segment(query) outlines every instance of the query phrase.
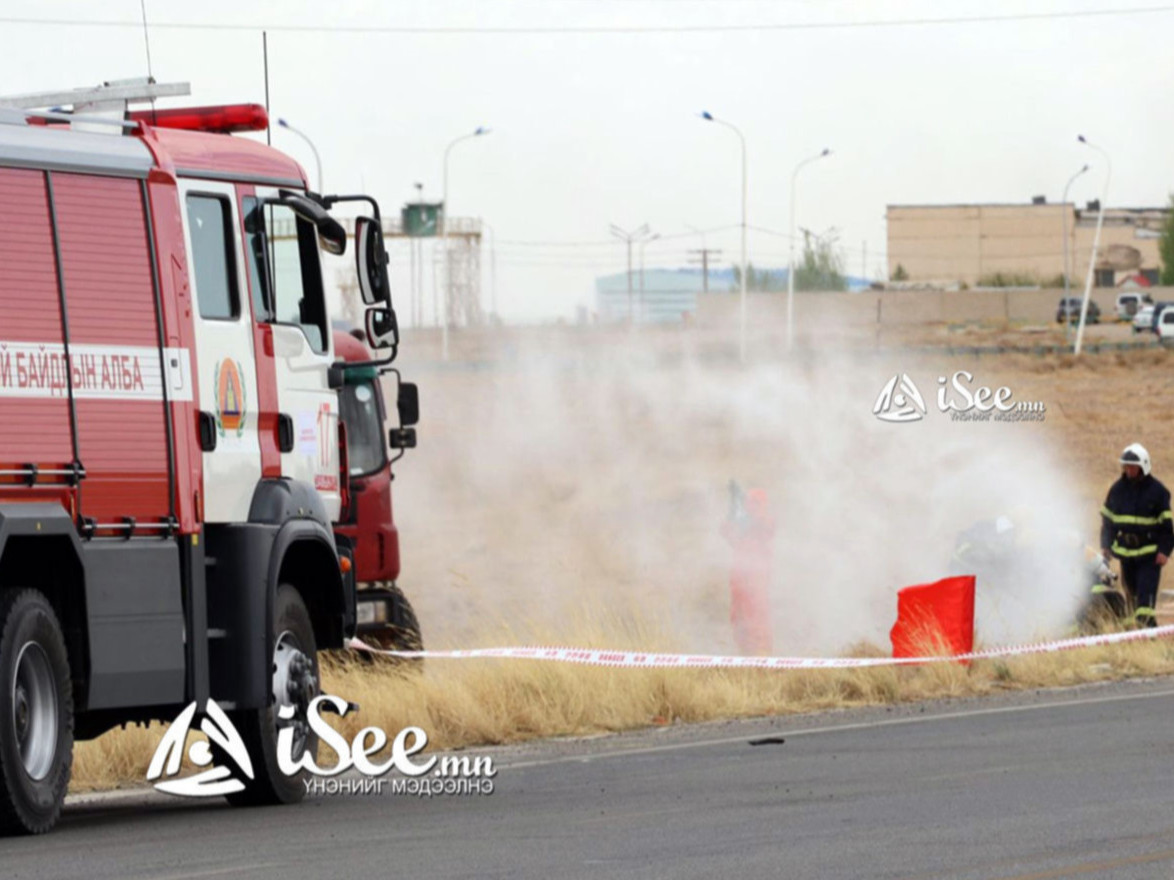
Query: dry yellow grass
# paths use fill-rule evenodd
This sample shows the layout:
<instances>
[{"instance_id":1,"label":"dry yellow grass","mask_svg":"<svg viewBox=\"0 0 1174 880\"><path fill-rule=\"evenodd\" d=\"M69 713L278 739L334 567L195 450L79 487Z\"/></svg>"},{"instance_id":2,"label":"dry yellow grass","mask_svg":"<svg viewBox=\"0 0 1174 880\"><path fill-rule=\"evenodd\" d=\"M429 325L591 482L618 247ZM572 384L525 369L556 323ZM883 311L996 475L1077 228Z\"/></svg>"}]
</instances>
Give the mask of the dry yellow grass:
<instances>
[{"instance_id":1,"label":"dry yellow grass","mask_svg":"<svg viewBox=\"0 0 1174 880\"><path fill-rule=\"evenodd\" d=\"M410 668L384 661L369 662L352 655L332 655L323 662L323 689L360 704L360 711L332 721L350 740L362 727L376 725L393 734L406 726L420 726L429 733L431 748L446 749L517 742L546 737L617 732L657 725L787 714L932 699L981 696L994 690L1061 686L1134 677L1174 674L1174 641L1158 640L978 662L965 666L955 663L835 670L696 670L599 668L540 661L498 660L432 660L423 668ZM164 726L113 731L75 748L74 792L141 783ZM879 650L857 650L853 654L879 654ZM330 764L334 757L323 753L321 763Z\"/></svg>"}]
</instances>

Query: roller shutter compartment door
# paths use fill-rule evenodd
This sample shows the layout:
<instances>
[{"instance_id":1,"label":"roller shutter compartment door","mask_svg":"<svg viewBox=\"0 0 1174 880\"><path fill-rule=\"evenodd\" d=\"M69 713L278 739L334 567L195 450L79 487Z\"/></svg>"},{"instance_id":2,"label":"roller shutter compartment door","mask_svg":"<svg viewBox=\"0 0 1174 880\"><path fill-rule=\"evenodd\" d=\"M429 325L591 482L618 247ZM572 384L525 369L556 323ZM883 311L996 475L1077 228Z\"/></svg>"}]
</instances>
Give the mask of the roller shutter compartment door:
<instances>
[{"instance_id":1,"label":"roller shutter compartment door","mask_svg":"<svg viewBox=\"0 0 1174 880\"><path fill-rule=\"evenodd\" d=\"M79 452L87 472L82 494L82 516L99 523L117 523L130 516L141 524L161 522L169 516L168 455L155 294L141 186L136 180L54 172L52 180L65 284L77 413Z\"/></svg>"},{"instance_id":2,"label":"roller shutter compartment door","mask_svg":"<svg viewBox=\"0 0 1174 880\"><path fill-rule=\"evenodd\" d=\"M63 384L65 364L61 315L46 178L43 171L0 168L0 470L20 469L31 463L43 469L61 469L73 459L67 394ZM0 488L21 481L16 477L0 476Z\"/></svg>"}]
</instances>

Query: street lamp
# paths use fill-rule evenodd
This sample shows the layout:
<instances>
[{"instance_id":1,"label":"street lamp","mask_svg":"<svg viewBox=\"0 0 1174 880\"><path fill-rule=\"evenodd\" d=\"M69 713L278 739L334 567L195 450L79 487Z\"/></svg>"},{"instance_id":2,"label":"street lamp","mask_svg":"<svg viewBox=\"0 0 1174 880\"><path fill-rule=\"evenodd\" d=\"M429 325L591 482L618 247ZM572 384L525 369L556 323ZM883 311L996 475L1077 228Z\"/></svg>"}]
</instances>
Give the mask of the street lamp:
<instances>
[{"instance_id":1,"label":"street lamp","mask_svg":"<svg viewBox=\"0 0 1174 880\"><path fill-rule=\"evenodd\" d=\"M648 224L644 224L640 227L632 231L626 231L614 223L610 227L610 234L627 244L627 276L628 314L629 323L633 322L633 296L632 273L632 243L640 241L649 234Z\"/></svg>"},{"instance_id":2,"label":"street lamp","mask_svg":"<svg viewBox=\"0 0 1174 880\"><path fill-rule=\"evenodd\" d=\"M442 201L443 237L442 249L444 257L444 296L442 306L442 360L447 361L449 356L449 308L451 292L451 271L449 247L449 194L448 173L450 152L458 143L488 134L491 130L486 127L480 126L471 133L457 137L448 144L444 152Z\"/></svg>"},{"instance_id":3,"label":"street lamp","mask_svg":"<svg viewBox=\"0 0 1174 880\"><path fill-rule=\"evenodd\" d=\"M1062 216L1063 264L1064 301L1065 305L1065 336L1069 336L1070 330L1069 298L1070 290L1070 278L1069 249L1067 225L1067 212L1066 208L1069 189L1074 181L1089 170L1090 166L1086 164L1070 178L1064 188L1061 202Z\"/></svg>"},{"instance_id":4,"label":"street lamp","mask_svg":"<svg viewBox=\"0 0 1174 880\"><path fill-rule=\"evenodd\" d=\"M496 320L497 314L497 299L496 266L495 231L492 225L481 219L481 224L489 231L490 237L491 277L491 314Z\"/></svg>"},{"instance_id":5,"label":"street lamp","mask_svg":"<svg viewBox=\"0 0 1174 880\"><path fill-rule=\"evenodd\" d=\"M1086 279L1086 283L1074 349L1074 355L1078 356L1081 352L1083 335L1095 269L1096 258L1103 221L1104 213L1111 176L1111 163L1108 153L1102 148L1090 142L1082 135L1078 135L1078 140L1082 143L1097 151L1104 157L1106 165L1106 174L1099 206L1097 221Z\"/></svg>"},{"instance_id":6,"label":"street lamp","mask_svg":"<svg viewBox=\"0 0 1174 880\"><path fill-rule=\"evenodd\" d=\"M807 165L831 154L831 149L825 148L818 154L807 158L801 161L795 166L791 178L790 207L790 233L788 275L787 317L787 327L786 338L788 351L792 349L794 338L793 304L794 290L795 225L796 201L796 179L801 169Z\"/></svg>"},{"instance_id":7,"label":"street lamp","mask_svg":"<svg viewBox=\"0 0 1174 880\"><path fill-rule=\"evenodd\" d=\"M319 153L312 141L305 133L291 125L283 118L278 118L278 126L286 129L304 140L310 148L314 156L317 168L317 186L319 194L324 193L323 185L322 165Z\"/></svg>"},{"instance_id":8,"label":"street lamp","mask_svg":"<svg viewBox=\"0 0 1174 880\"><path fill-rule=\"evenodd\" d=\"M730 129L738 136L741 146L741 259L739 317L739 350L740 362L744 364L746 360L747 290L747 154L745 138L741 131L731 123L715 117L706 110L699 115L702 119L720 124Z\"/></svg>"},{"instance_id":9,"label":"street lamp","mask_svg":"<svg viewBox=\"0 0 1174 880\"><path fill-rule=\"evenodd\" d=\"M645 273L644 250L647 244L660 238L660 234L656 233L643 239L640 243L640 288L641 316L646 317L645 278Z\"/></svg>"}]
</instances>

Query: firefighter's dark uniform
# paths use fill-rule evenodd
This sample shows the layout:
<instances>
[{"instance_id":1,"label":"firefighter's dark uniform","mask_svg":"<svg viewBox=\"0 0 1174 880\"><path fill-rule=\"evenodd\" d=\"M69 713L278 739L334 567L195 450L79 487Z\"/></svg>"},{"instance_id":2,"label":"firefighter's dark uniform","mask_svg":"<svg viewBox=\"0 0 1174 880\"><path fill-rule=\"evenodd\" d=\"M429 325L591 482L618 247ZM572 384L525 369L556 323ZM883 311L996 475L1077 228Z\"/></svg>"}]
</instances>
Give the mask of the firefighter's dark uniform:
<instances>
[{"instance_id":1,"label":"firefighter's dark uniform","mask_svg":"<svg viewBox=\"0 0 1174 880\"><path fill-rule=\"evenodd\" d=\"M1174 552L1174 532L1170 493L1162 483L1151 475L1144 475L1135 482L1122 475L1111 487L1102 510L1101 546L1110 550L1120 561L1123 584L1138 612L1138 621L1150 626L1156 626L1153 610L1156 606L1161 569L1155 558L1159 552L1169 557Z\"/></svg>"}]
</instances>

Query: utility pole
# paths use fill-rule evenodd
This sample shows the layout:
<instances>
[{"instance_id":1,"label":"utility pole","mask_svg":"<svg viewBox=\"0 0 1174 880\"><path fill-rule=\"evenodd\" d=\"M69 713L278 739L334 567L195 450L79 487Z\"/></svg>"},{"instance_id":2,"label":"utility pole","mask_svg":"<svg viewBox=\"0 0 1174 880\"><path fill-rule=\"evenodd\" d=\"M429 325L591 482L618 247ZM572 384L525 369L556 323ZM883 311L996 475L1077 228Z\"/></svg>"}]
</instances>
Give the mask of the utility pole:
<instances>
[{"instance_id":1,"label":"utility pole","mask_svg":"<svg viewBox=\"0 0 1174 880\"><path fill-rule=\"evenodd\" d=\"M688 254L699 254L697 258L689 257L689 264L701 264L703 272L703 292L708 293L709 266L711 257L718 257L722 253L721 249L711 249L707 247L697 249L689 249Z\"/></svg>"}]
</instances>

